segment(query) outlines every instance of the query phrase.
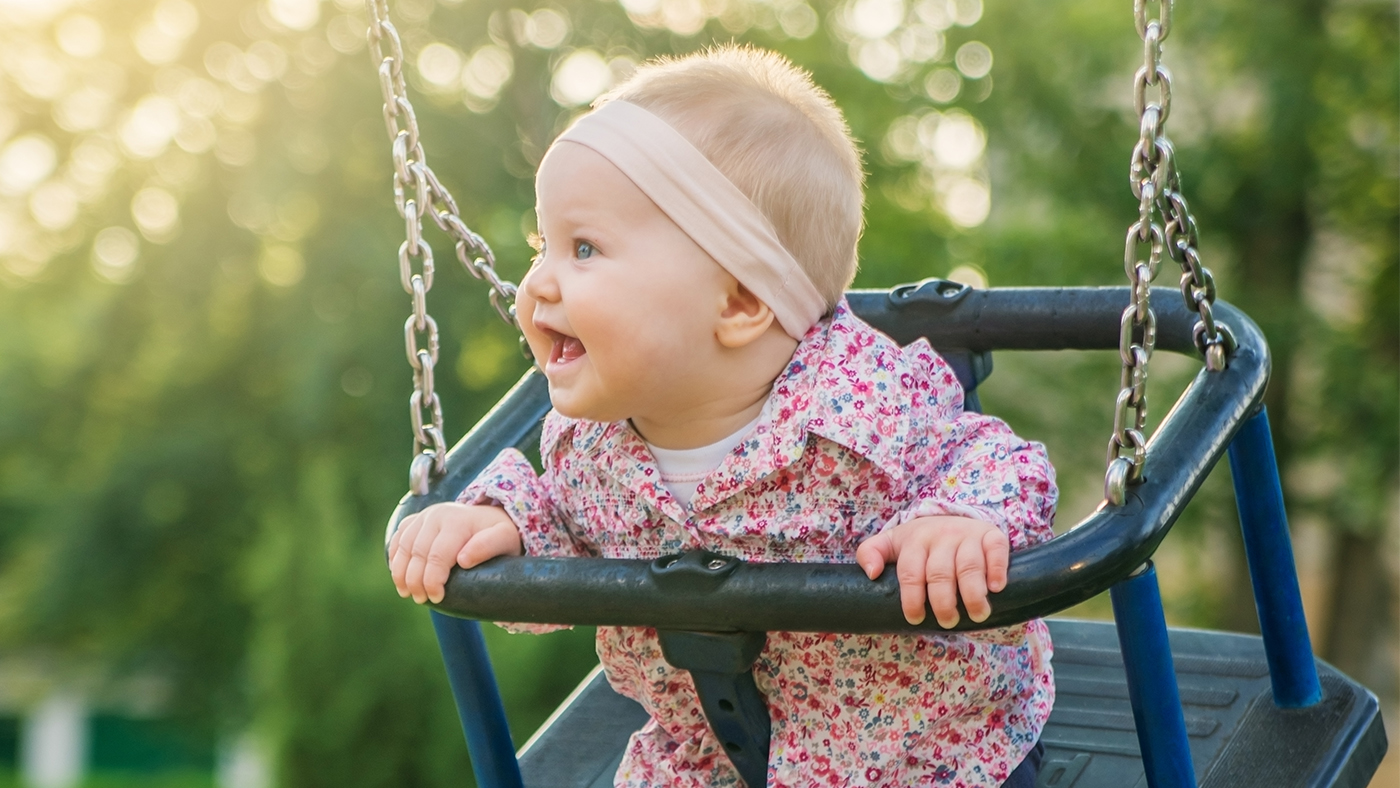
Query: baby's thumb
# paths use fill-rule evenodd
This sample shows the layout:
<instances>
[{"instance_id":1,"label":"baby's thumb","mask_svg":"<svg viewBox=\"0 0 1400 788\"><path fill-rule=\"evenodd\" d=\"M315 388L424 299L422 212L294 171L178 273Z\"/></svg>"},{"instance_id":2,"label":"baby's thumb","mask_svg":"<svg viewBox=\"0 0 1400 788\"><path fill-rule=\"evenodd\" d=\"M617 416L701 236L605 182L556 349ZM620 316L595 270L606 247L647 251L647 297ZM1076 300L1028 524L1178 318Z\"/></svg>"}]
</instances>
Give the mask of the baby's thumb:
<instances>
[{"instance_id":1,"label":"baby's thumb","mask_svg":"<svg viewBox=\"0 0 1400 788\"><path fill-rule=\"evenodd\" d=\"M893 547L891 540L887 533L881 533L865 541L858 546L856 553L856 562L871 580L876 579L883 571Z\"/></svg>"}]
</instances>

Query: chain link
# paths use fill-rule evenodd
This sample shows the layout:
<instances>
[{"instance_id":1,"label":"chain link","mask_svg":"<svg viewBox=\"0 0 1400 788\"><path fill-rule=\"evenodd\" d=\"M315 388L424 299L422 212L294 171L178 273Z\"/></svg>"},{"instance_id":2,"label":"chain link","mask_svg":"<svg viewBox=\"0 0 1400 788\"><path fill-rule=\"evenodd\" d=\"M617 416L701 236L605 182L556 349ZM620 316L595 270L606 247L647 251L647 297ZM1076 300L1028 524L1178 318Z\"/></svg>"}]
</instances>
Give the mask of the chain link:
<instances>
[{"instance_id":1,"label":"chain link","mask_svg":"<svg viewBox=\"0 0 1400 788\"><path fill-rule=\"evenodd\" d=\"M410 491L415 495L426 494L431 479L445 472L447 452L440 399L434 388L434 370L439 358L440 338L437 323L427 312L426 297L433 284L434 262L431 246L421 237L425 215L453 239L457 258L473 277L487 281L491 288L490 303L504 322L518 329L514 305L517 287L496 273L494 255L486 242L463 222L456 202L426 162L416 115L407 94L404 72L405 59L401 38L389 18L387 0L366 0L370 21L367 38L383 96L383 117L392 146L394 202L405 224L405 239L398 252L401 284L412 300L412 311L404 327L407 358L413 370L414 391L409 401L415 453L410 469Z\"/></svg>"},{"instance_id":2,"label":"chain link","mask_svg":"<svg viewBox=\"0 0 1400 788\"><path fill-rule=\"evenodd\" d=\"M1139 201L1139 217L1128 229L1123 263L1131 288L1131 299L1120 320L1121 387L1115 403L1113 432L1108 443L1105 497L1113 506L1124 503L1127 486L1142 481L1146 452L1144 434L1146 424L1148 367L1156 342L1156 317L1150 302L1151 288L1164 254L1182 266L1180 286L1187 308L1200 315L1192 336L1210 371L1223 371L1236 343L1227 325L1214 319L1215 282L1209 270L1200 263L1198 230L1182 193L1173 147L1164 130L1171 108L1171 73L1162 63L1162 45L1171 31L1174 0L1134 0L1134 25L1143 42L1144 63L1133 76L1133 101L1140 123L1139 138L1131 154L1129 171L1131 192ZM1149 18L1148 5L1158 7L1158 17Z\"/></svg>"}]
</instances>

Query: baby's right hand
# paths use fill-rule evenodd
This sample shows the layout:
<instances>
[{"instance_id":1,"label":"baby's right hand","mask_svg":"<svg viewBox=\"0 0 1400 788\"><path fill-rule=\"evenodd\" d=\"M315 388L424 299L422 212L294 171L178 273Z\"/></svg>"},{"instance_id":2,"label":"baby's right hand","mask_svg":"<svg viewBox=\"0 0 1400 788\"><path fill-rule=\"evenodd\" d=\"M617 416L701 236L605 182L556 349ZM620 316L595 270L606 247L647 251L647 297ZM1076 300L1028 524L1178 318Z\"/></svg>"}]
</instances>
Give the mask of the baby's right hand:
<instances>
[{"instance_id":1,"label":"baby's right hand","mask_svg":"<svg viewBox=\"0 0 1400 788\"><path fill-rule=\"evenodd\" d=\"M454 565L469 568L490 558L503 555L519 555L523 553L521 536L514 523L500 507L441 503L404 518L389 542L388 551L392 578L401 597L412 596L417 603L440 602L445 594L445 584Z\"/></svg>"}]
</instances>

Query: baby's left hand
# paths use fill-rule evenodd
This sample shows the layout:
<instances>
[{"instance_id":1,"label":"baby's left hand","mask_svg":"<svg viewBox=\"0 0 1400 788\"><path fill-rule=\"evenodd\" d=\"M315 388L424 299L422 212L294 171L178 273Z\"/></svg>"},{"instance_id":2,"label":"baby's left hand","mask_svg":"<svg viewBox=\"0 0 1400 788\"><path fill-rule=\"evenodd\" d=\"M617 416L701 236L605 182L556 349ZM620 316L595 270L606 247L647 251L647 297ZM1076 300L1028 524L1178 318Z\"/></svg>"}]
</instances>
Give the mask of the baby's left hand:
<instances>
[{"instance_id":1,"label":"baby's left hand","mask_svg":"<svg viewBox=\"0 0 1400 788\"><path fill-rule=\"evenodd\" d=\"M960 621L957 606L959 592L970 618L975 622L985 621L992 611L986 594L1001 591L1006 585L1010 549L1008 537L992 524L970 518L953 516L932 516L917 518L868 539L859 545L855 559L871 579L878 577L888 563L895 562L903 610L907 621L916 625L924 621L926 597L940 626L950 629Z\"/></svg>"}]
</instances>

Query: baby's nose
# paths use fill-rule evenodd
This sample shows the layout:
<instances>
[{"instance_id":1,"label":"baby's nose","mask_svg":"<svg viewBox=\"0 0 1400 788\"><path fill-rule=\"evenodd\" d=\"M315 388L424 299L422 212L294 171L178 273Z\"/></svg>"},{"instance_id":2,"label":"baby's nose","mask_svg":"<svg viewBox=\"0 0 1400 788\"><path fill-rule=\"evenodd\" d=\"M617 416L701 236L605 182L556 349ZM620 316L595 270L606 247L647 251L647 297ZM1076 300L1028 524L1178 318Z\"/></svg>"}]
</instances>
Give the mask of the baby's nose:
<instances>
[{"instance_id":1,"label":"baby's nose","mask_svg":"<svg viewBox=\"0 0 1400 788\"><path fill-rule=\"evenodd\" d=\"M536 301L557 301L559 297L558 283L551 270L544 260L540 259L536 261L521 283L520 289L522 294Z\"/></svg>"}]
</instances>

